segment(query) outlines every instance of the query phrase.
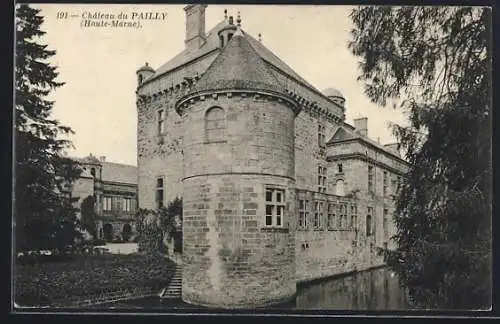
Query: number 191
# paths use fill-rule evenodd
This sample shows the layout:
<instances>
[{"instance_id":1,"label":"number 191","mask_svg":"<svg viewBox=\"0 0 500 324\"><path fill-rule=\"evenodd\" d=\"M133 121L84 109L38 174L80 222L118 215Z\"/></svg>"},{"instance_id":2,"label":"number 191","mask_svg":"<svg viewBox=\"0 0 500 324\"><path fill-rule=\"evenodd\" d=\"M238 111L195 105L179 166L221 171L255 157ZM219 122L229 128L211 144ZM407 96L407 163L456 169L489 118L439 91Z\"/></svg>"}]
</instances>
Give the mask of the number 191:
<instances>
[{"instance_id":1,"label":"number 191","mask_svg":"<svg viewBox=\"0 0 500 324\"><path fill-rule=\"evenodd\" d=\"M66 12L58 12L56 16L56 19L67 19L68 17L68 13Z\"/></svg>"}]
</instances>

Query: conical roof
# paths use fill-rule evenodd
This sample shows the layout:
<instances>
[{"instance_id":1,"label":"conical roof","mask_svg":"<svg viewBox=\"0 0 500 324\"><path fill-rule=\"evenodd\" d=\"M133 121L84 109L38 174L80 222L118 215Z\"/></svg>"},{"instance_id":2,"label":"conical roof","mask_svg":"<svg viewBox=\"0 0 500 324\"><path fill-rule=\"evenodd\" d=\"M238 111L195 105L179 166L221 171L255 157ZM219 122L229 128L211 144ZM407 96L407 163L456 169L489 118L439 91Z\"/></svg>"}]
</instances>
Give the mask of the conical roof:
<instances>
[{"instance_id":1,"label":"conical roof","mask_svg":"<svg viewBox=\"0 0 500 324\"><path fill-rule=\"evenodd\" d=\"M140 67L137 71L137 72L144 71L149 71L154 73L155 72L153 68L146 62L144 66Z\"/></svg>"},{"instance_id":2,"label":"conical roof","mask_svg":"<svg viewBox=\"0 0 500 324\"><path fill-rule=\"evenodd\" d=\"M212 63L200 79L191 90L188 95L210 90L242 89L257 90L264 90L285 93L284 89L266 65L254 48L244 36L242 31L238 29L221 53Z\"/></svg>"}]
</instances>

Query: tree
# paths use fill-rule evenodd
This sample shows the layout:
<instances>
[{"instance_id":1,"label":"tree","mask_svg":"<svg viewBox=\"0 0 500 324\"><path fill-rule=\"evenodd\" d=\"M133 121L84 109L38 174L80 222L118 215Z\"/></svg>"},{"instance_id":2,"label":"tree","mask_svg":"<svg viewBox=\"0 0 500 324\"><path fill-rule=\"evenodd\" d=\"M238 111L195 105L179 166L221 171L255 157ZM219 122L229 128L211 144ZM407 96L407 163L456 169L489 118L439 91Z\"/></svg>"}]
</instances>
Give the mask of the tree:
<instances>
[{"instance_id":1,"label":"tree","mask_svg":"<svg viewBox=\"0 0 500 324\"><path fill-rule=\"evenodd\" d=\"M89 195L82 201L81 206L81 223L82 227L86 230L95 238L97 233L96 219L95 206L95 198L93 195Z\"/></svg>"},{"instance_id":2,"label":"tree","mask_svg":"<svg viewBox=\"0 0 500 324\"><path fill-rule=\"evenodd\" d=\"M177 197L172 201L170 202L166 208L162 208L159 212L161 225L163 232L166 236L169 241L174 240L174 252L182 252L182 225L183 205L182 198Z\"/></svg>"},{"instance_id":3,"label":"tree","mask_svg":"<svg viewBox=\"0 0 500 324\"><path fill-rule=\"evenodd\" d=\"M39 38L46 33L39 29L44 20L39 11L24 4L18 7L16 11L15 87L15 150L14 154L15 162L14 200L16 249L41 248L56 245L62 246L71 241L70 236L74 234L75 213L70 195L66 195L67 186L79 176L80 169L77 163L63 155L65 149L71 146L70 140L60 139L59 135L72 135L72 130L51 117L53 103L46 98L55 89L62 86L62 82L55 81L58 75L55 67L46 61L54 55L55 51L47 49L47 45L39 44Z\"/></svg>"},{"instance_id":4,"label":"tree","mask_svg":"<svg viewBox=\"0 0 500 324\"><path fill-rule=\"evenodd\" d=\"M162 241L162 231L160 223L158 216L158 212L152 210L144 209L139 209L136 215L136 230L138 234L138 251L145 254L150 255L156 255L161 253Z\"/></svg>"},{"instance_id":5,"label":"tree","mask_svg":"<svg viewBox=\"0 0 500 324\"><path fill-rule=\"evenodd\" d=\"M395 251L386 253L388 263L398 274L417 307L454 309L463 308L489 308L491 304L491 123L491 15L490 9L478 7L373 7L355 8L351 14L353 25L349 47L353 54L361 59L359 80L363 82L366 95L375 103L386 107L391 99L399 101L398 107L408 113L409 126L393 125L393 129L411 167L397 199L395 221L397 232L394 239L399 247Z\"/></svg>"}]
</instances>

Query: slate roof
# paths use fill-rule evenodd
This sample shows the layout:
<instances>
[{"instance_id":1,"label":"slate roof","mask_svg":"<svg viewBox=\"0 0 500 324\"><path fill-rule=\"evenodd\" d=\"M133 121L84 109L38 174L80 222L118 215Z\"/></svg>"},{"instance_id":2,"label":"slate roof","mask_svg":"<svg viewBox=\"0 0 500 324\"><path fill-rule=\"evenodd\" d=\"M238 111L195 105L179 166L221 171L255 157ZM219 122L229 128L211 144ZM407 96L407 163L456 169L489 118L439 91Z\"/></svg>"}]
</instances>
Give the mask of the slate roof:
<instances>
[{"instance_id":1,"label":"slate roof","mask_svg":"<svg viewBox=\"0 0 500 324\"><path fill-rule=\"evenodd\" d=\"M102 181L112 182L132 184L137 184L137 168L136 166L118 163L100 161L98 158L92 155L82 158L73 158L77 161L84 164L89 164L100 165L102 168Z\"/></svg>"},{"instance_id":2,"label":"slate roof","mask_svg":"<svg viewBox=\"0 0 500 324\"><path fill-rule=\"evenodd\" d=\"M228 25L227 21L223 20L211 29L206 35L205 42L199 49L193 50L184 49L184 50L167 62L158 68L154 74L146 80L151 80L158 77L183 65L218 49L220 52L218 32ZM304 79L268 49L259 41L254 38L250 35L242 31L245 37L257 53L262 59L286 74L296 79L319 92L317 89Z\"/></svg>"},{"instance_id":3,"label":"slate roof","mask_svg":"<svg viewBox=\"0 0 500 324\"><path fill-rule=\"evenodd\" d=\"M116 163L106 162L101 162L102 168L102 180L109 182L115 182L131 184L137 184L137 167L130 165Z\"/></svg>"},{"instance_id":4,"label":"slate roof","mask_svg":"<svg viewBox=\"0 0 500 324\"><path fill-rule=\"evenodd\" d=\"M337 89L331 88L327 88L322 91L323 94L328 97L337 97L344 98L343 94Z\"/></svg>"},{"instance_id":5,"label":"slate roof","mask_svg":"<svg viewBox=\"0 0 500 324\"><path fill-rule=\"evenodd\" d=\"M219 48L219 44L218 31L220 30L228 24L225 20L223 20L210 30L207 34L205 39L205 43L198 49L194 51L190 51L187 49L185 49L177 55L167 62L158 68L155 73L151 78L151 79L161 75L182 65L206 54Z\"/></svg>"},{"instance_id":6,"label":"slate roof","mask_svg":"<svg viewBox=\"0 0 500 324\"><path fill-rule=\"evenodd\" d=\"M345 125L340 126L334 134L326 144L333 144L344 141L348 140L352 140L356 139L369 144L378 148L390 155L392 155L400 159L401 157L399 153L382 145L366 136L364 136L358 132L355 128L348 124L343 124Z\"/></svg>"},{"instance_id":7,"label":"slate roof","mask_svg":"<svg viewBox=\"0 0 500 324\"><path fill-rule=\"evenodd\" d=\"M197 83L194 85L189 94L200 92L206 90L240 89L269 90L285 93L285 89L281 85L240 29L238 30L222 51L212 63Z\"/></svg>"},{"instance_id":8,"label":"slate roof","mask_svg":"<svg viewBox=\"0 0 500 324\"><path fill-rule=\"evenodd\" d=\"M332 137L331 138L327 143L328 144L333 144L337 142L343 141L351 139L360 138L360 134L356 132L350 132L346 131L343 127L339 127Z\"/></svg>"}]
</instances>

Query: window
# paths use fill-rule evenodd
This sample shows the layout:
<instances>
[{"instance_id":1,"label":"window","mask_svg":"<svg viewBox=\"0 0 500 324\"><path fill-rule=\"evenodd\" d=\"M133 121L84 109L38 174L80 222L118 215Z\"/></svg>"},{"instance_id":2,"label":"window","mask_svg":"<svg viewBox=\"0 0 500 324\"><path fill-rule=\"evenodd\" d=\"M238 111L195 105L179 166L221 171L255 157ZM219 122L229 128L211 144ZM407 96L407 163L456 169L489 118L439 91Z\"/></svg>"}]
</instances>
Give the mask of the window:
<instances>
[{"instance_id":1,"label":"window","mask_svg":"<svg viewBox=\"0 0 500 324\"><path fill-rule=\"evenodd\" d=\"M337 163L338 173L343 173L343 166L340 162L338 165Z\"/></svg>"},{"instance_id":2,"label":"window","mask_svg":"<svg viewBox=\"0 0 500 324\"><path fill-rule=\"evenodd\" d=\"M324 148L326 146L325 135L325 127L322 125L318 125L318 145L320 148Z\"/></svg>"},{"instance_id":3,"label":"window","mask_svg":"<svg viewBox=\"0 0 500 324\"><path fill-rule=\"evenodd\" d=\"M106 211L111 211L112 209L112 197L104 197L103 204L103 210Z\"/></svg>"},{"instance_id":4,"label":"window","mask_svg":"<svg viewBox=\"0 0 500 324\"><path fill-rule=\"evenodd\" d=\"M163 177L158 177L156 181L156 208L159 209L163 208L164 206L164 181Z\"/></svg>"},{"instance_id":5,"label":"window","mask_svg":"<svg viewBox=\"0 0 500 324\"><path fill-rule=\"evenodd\" d=\"M334 229L335 227L335 204L331 203L329 203L328 206L328 225L327 223L328 229Z\"/></svg>"},{"instance_id":6,"label":"window","mask_svg":"<svg viewBox=\"0 0 500 324\"><path fill-rule=\"evenodd\" d=\"M228 36L228 43L232 38L233 34L231 33L229 33Z\"/></svg>"},{"instance_id":7,"label":"window","mask_svg":"<svg viewBox=\"0 0 500 324\"><path fill-rule=\"evenodd\" d=\"M350 229L353 230L356 228L357 224L357 206L355 205L351 205L350 225Z\"/></svg>"},{"instance_id":8,"label":"window","mask_svg":"<svg viewBox=\"0 0 500 324\"><path fill-rule=\"evenodd\" d=\"M205 117L205 123L206 141L210 143L211 142L220 142L225 140L225 132L226 126L225 113L223 109L219 107L213 107L208 110Z\"/></svg>"},{"instance_id":9,"label":"window","mask_svg":"<svg viewBox=\"0 0 500 324\"><path fill-rule=\"evenodd\" d=\"M336 183L336 195L339 196L344 196L344 181L342 180L337 180Z\"/></svg>"},{"instance_id":10,"label":"window","mask_svg":"<svg viewBox=\"0 0 500 324\"><path fill-rule=\"evenodd\" d=\"M368 166L368 192L370 193L374 192L373 177L374 179L374 167L372 166Z\"/></svg>"},{"instance_id":11,"label":"window","mask_svg":"<svg viewBox=\"0 0 500 324\"><path fill-rule=\"evenodd\" d=\"M397 192L399 192L401 188L402 184L402 179L399 175L397 178Z\"/></svg>"},{"instance_id":12,"label":"window","mask_svg":"<svg viewBox=\"0 0 500 324\"><path fill-rule=\"evenodd\" d=\"M164 119L164 110L159 110L158 113L158 134L163 134L165 130L164 127L165 120Z\"/></svg>"},{"instance_id":13,"label":"window","mask_svg":"<svg viewBox=\"0 0 500 324\"><path fill-rule=\"evenodd\" d=\"M387 239L388 233L388 218L387 220L388 214L388 209L384 209L383 212L383 223L384 239Z\"/></svg>"},{"instance_id":14,"label":"window","mask_svg":"<svg viewBox=\"0 0 500 324\"><path fill-rule=\"evenodd\" d=\"M94 177L95 179L96 175L96 169L95 168L91 168L91 171L90 172L93 178Z\"/></svg>"},{"instance_id":15,"label":"window","mask_svg":"<svg viewBox=\"0 0 500 324\"><path fill-rule=\"evenodd\" d=\"M143 81L143 75L141 74L139 74L138 79L140 85Z\"/></svg>"},{"instance_id":16,"label":"window","mask_svg":"<svg viewBox=\"0 0 500 324\"><path fill-rule=\"evenodd\" d=\"M372 219L373 209L372 207L368 207L367 211L366 224L366 236L369 236L373 235Z\"/></svg>"},{"instance_id":17,"label":"window","mask_svg":"<svg viewBox=\"0 0 500 324\"><path fill-rule=\"evenodd\" d=\"M347 205L345 204L340 204L339 207L338 226L339 229L343 229L347 227Z\"/></svg>"},{"instance_id":18,"label":"window","mask_svg":"<svg viewBox=\"0 0 500 324\"><path fill-rule=\"evenodd\" d=\"M315 210L314 216L314 220L313 225L315 229L318 229L320 226L319 211L320 213L319 207L319 203L320 202L316 201L314 203L314 212Z\"/></svg>"},{"instance_id":19,"label":"window","mask_svg":"<svg viewBox=\"0 0 500 324\"><path fill-rule=\"evenodd\" d=\"M266 208L265 225L268 226L283 227L283 220L285 209L285 192L283 189L271 188L266 188Z\"/></svg>"},{"instance_id":20,"label":"window","mask_svg":"<svg viewBox=\"0 0 500 324\"><path fill-rule=\"evenodd\" d=\"M322 228L323 227L324 213L324 202L319 202L319 213L318 228Z\"/></svg>"},{"instance_id":21,"label":"window","mask_svg":"<svg viewBox=\"0 0 500 324\"><path fill-rule=\"evenodd\" d=\"M388 187L388 174L385 170L383 173L383 196L385 197L387 195Z\"/></svg>"},{"instance_id":22,"label":"window","mask_svg":"<svg viewBox=\"0 0 500 324\"><path fill-rule=\"evenodd\" d=\"M132 211L131 210L131 199L129 198L123 198L122 205L123 211L128 212Z\"/></svg>"},{"instance_id":23,"label":"window","mask_svg":"<svg viewBox=\"0 0 500 324\"><path fill-rule=\"evenodd\" d=\"M318 192L321 192L326 193L327 180L326 179L326 167L320 166L318 166Z\"/></svg>"},{"instance_id":24,"label":"window","mask_svg":"<svg viewBox=\"0 0 500 324\"><path fill-rule=\"evenodd\" d=\"M299 200L299 227L303 229L307 228L308 211L307 210L308 201L306 200Z\"/></svg>"},{"instance_id":25,"label":"window","mask_svg":"<svg viewBox=\"0 0 500 324\"><path fill-rule=\"evenodd\" d=\"M223 48L224 46L224 39L223 35L219 35L220 47Z\"/></svg>"},{"instance_id":26,"label":"window","mask_svg":"<svg viewBox=\"0 0 500 324\"><path fill-rule=\"evenodd\" d=\"M391 183L392 190L392 194L395 195L397 194L397 182L396 180L392 180Z\"/></svg>"},{"instance_id":27,"label":"window","mask_svg":"<svg viewBox=\"0 0 500 324\"><path fill-rule=\"evenodd\" d=\"M358 226L358 221L357 210L358 212L357 208L357 205L354 205L354 229L357 230Z\"/></svg>"}]
</instances>

